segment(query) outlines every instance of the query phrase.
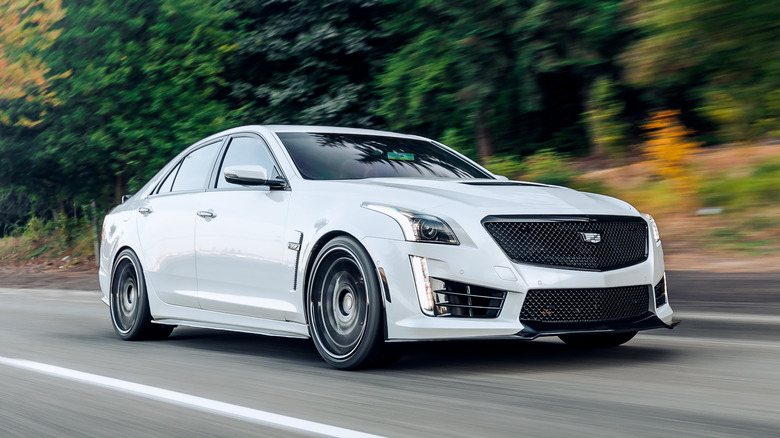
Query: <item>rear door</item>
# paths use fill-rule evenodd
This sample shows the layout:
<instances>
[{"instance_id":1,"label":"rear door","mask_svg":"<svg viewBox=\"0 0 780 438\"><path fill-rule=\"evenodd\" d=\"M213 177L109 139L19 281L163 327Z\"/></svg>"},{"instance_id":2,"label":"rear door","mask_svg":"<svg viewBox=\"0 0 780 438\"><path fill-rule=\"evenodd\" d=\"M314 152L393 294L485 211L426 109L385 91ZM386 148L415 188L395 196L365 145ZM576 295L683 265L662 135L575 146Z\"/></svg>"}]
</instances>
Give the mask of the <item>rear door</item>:
<instances>
[{"instance_id":1,"label":"rear door","mask_svg":"<svg viewBox=\"0 0 780 438\"><path fill-rule=\"evenodd\" d=\"M155 190L138 209L137 225L141 249L141 256L148 288L167 304L198 308L195 254L195 226L198 208L223 140L222 139L193 150L178 163Z\"/></svg>"}]
</instances>

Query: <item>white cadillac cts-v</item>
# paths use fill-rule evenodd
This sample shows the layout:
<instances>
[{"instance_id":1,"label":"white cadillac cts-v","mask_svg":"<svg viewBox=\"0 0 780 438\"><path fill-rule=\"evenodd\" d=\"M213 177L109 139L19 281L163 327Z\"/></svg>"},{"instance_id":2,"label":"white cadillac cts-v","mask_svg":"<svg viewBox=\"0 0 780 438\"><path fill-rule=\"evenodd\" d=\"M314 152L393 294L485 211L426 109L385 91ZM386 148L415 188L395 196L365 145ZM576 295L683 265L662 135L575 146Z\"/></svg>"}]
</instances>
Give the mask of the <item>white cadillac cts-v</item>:
<instances>
[{"instance_id":1,"label":"white cadillac cts-v","mask_svg":"<svg viewBox=\"0 0 780 438\"><path fill-rule=\"evenodd\" d=\"M116 333L126 340L165 338L179 325L296 337L311 337L322 358L337 368L349 369L385 363L397 356L396 341L484 338L533 339L540 336L558 336L567 344L584 347L616 346L629 340L640 330L674 326L673 313L667 300L662 247L654 220L618 199L555 186L507 180L493 174L449 148L427 138L370 130L304 126L245 126L218 133L185 149L132 197L106 216L103 227L99 279Z\"/></svg>"}]
</instances>

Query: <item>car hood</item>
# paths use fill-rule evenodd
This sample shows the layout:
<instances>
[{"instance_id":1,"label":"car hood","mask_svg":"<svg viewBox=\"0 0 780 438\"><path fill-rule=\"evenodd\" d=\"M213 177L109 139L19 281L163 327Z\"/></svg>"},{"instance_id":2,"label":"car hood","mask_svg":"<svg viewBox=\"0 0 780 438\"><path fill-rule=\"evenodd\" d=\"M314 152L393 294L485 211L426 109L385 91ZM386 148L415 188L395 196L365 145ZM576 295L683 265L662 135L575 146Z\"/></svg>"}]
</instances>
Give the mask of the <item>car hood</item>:
<instances>
[{"instance_id":1,"label":"car hood","mask_svg":"<svg viewBox=\"0 0 780 438\"><path fill-rule=\"evenodd\" d=\"M433 214L444 211L448 214L463 209L468 209L483 215L536 214L580 214L623 215L639 215L635 208L624 202L611 197L578 191L562 187L526 182L512 181L394 178L378 178L374 179L332 181L328 184L341 184L349 186L348 193L361 198L363 202L385 204L412 209Z\"/></svg>"}]
</instances>

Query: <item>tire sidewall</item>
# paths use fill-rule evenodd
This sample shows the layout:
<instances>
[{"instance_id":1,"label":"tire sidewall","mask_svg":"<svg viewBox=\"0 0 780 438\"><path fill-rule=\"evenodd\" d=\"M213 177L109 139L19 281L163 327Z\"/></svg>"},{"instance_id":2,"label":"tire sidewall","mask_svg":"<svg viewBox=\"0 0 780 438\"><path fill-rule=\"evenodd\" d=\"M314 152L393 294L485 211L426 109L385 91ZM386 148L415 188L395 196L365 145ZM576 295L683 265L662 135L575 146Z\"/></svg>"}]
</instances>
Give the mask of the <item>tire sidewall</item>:
<instances>
[{"instance_id":1,"label":"tire sidewall","mask_svg":"<svg viewBox=\"0 0 780 438\"><path fill-rule=\"evenodd\" d=\"M371 365L380 355L384 341L383 324L383 304L377 274L374 264L364 247L351 237L339 236L330 241L324 246L315 259L308 283L306 304L310 335L319 353L326 362L339 369L356 369ZM351 353L344 357L338 357L333 355L319 338L315 325L322 322L318 320L314 295L314 289L318 270L322 268L321 264L324 258L335 249L340 247L354 257L363 275L366 291L367 312L364 332L358 345Z\"/></svg>"},{"instance_id":2,"label":"tire sidewall","mask_svg":"<svg viewBox=\"0 0 780 438\"><path fill-rule=\"evenodd\" d=\"M115 331L122 339L129 340L139 339L146 333L151 322L151 316L149 306L145 279L140 262L136 254L131 249L125 249L118 254L112 270L110 297L110 312L112 324ZM120 328L116 318L117 309L115 309L117 288L119 280L117 276L120 267L128 262L135 273L137 294L132 326L129 331L124 331Z\"/></svg>"}]
</instances>

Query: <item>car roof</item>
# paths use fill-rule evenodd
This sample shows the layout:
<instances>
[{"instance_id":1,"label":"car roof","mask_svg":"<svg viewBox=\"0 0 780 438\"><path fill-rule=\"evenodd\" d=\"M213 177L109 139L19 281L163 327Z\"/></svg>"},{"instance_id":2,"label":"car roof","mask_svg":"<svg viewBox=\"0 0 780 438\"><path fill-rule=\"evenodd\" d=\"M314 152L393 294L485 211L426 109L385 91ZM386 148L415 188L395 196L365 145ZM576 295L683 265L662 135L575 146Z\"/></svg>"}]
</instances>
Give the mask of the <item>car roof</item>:
<instances>
[{"instance_id":1,"label":"car roof","mask_svg":"<svg viewBox=\"0 0 780 438\"><path fill-rule=\"evenodd\" d=\"M273 124L269 125L248 125L232 128L218 133L208 137L209 139L241 132L246 132L247 130L258 131L268 130L274 133L288 133L299 132L322 133L350 134L365 135L390 136L421 140L429 140L429 139L419 136L381 130L358 128L312 125L280 125Z\"/></svg>"}]
</instances>

